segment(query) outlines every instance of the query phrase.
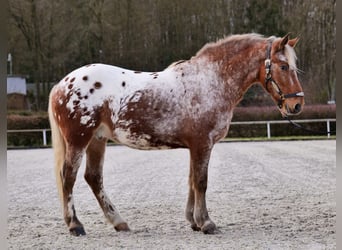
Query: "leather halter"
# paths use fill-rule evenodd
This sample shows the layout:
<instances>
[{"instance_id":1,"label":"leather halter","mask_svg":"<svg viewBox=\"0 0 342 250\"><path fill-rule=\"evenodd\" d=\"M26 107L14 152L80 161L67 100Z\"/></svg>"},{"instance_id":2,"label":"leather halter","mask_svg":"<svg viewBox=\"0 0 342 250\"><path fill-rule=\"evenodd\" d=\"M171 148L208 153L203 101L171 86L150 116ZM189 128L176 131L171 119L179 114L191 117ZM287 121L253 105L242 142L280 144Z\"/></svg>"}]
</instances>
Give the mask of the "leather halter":
<instances>
[{"instance_id":1,"label":"leather halter","mask_svg":"<svg viewBox=\"0 0 342 250\"><path fill-rule=\"evenodd\" d=\"M304 97L304 92L298 92L287 94L283 94L280 87L277 83L272 77L271 70L271 65L272 65L271 61L271 57L272 41L270 41L268 45L265 63L265 70L266 74L265 79L265 84L266 90L270 92L268 89L268 83L270 82L273 88L278 94L280 96L280 100L278 102L278 107L281 108L282 108L283 104L283 102L286 98L303 97Z\"/></svg>"}]
</instances>

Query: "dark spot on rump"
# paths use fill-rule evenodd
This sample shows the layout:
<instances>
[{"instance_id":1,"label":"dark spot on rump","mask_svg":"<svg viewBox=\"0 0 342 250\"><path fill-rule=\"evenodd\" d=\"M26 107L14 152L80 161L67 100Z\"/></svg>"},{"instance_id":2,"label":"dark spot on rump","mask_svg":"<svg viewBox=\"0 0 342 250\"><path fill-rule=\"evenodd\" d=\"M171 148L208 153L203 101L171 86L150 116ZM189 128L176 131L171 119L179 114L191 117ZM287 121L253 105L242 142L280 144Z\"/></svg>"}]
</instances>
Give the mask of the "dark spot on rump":
<instances>
[{"instance_id":1,"label":"dark spot on rump","mask_svg":"<svg viewBox=\"0 0 342 250\"><path fill-rule=\"evenodd\" d=\"M94 89L92 88L89 90L90 94L93 94L94 93Z\"/></svg>"},{"instance_id":2,"label":"dark spot on rump","mask_svg":"<svg viewBox=\"0 0 342 250\"><path fill-rule=\"evenodd\" d=\"M87 107L84 107L83 110L83 112L86 112L87 111Z\"/></svg>"},{"instance_id":3,"label":"dark spot on rump","mask_svg":"<svg viewBox=\"0 0 342 250\"><path fill-rule=\"evenodd\" d=\"M102 87L102 84L99 82L95 82L94 85L95 89L98 89Z\"/></svg>"},{"instance_id":4,"label":"dark spot on rump","mask_svg":"<svg viewBox=\"0 0 342 250\"><path fill-rule=\"evenodd\" d=\"M78 90L78 92L76 92L76 94L79 98L81 95L81 94Z\"/></svg>"},{"instance_id":5,"label":"dark spot on rump","mask_svg":"<svg viewBox=\"0 0 342 250\"><path fill-rule=\"evenodd\" d=\"M157 76L154 76L153 79L157 79Z\"/></svg>"},{"instance_id":6,"label":"dark spot on rump","mask_svg":"<svg viewBox=\"0 0 342 250\"><path fill-rule=\"evenodd\" d=\"M74 100L73 103L75 106L79 104L81 102L78 100Z\"/></svg>"},{"instance_id":7,"label":"dark spot on rump","mask_svg":"<svg viewBox=\"0 0 342 250\"><path fill-rule=\"evenodd\" d=\"M110 210L114 212L114 210L112 206L113 205L109 205Z\"/></svg>"},{"instance_id":8,"label":"dark spot on rump","mask_svg":"<svg viewBox=\"0 0 342 250\"><path fill-rule=\"evenodd\" d=\"M88 96L86 95L85 94L84 99L88 99Z\"/></svg>"},{"instance_id":9,"label":"dark spot on rump","mask_svg":"<svg viewBox=\"0 0 342 250\"><path fill-rule=\"evenodd\" d=\"M122 72L122 74L125 74L125 72Z\"/></svg>"},{"instance_id":10,"label":"dark spot on rump","mask_svg":"<svg viewBox=\"0 0 342 250\"><path fill-rule=\"evenodd\" d=\"M68 81L69 77L67 77L66 76L65 81Z\"/></svg>"},{"instance_id":11,"label":"dark spot on rump","mask_svg":"<svg viewBox=\"0 0 342 250\"><path fill-rule=\"evenodd\" d=\"M125 87L126 84L124 80L122 83L122 87Z\"/></svg>"},{"instance_id":12,"label":"dark spot on rump","mask_svg":"<svg viewBox=\"0 0 342 250\"><path fill-rule=\"evenodd\" d=\"M88 76L83 76L82 80L83 79L85 81L89 80L88 79Z\"/></svg>"},{"instance_id":13,"label":"dark spot on rump","mask_svg":"<svg viewBox=\"0 0 342 250\"><path fill-rule=\"evenodd\" d=\"M182 78L184 75L184 73L182 73Z\"/></svg>"},{"instance_id":14,"label":"dark spot on rump","mask_svg":"<svg viewBox=\"0 0 342 250\"><path fill-rule=\"evenodd\" d=\"M72 89L73 88L73 84L69 84L68 87L68 89Z\"/></svg>"},{"instance_id":15,"label":"dark spot on rump","mask_svg":"<svg viewBox=\"0 0 342 250\"><path fill-rule=\"evenodd\" d=\"M143 73L140 71L134 71L134 73L138 74L139 73Z\"/></svg>"},{"instance_id":16,"label":"dark spot on rump","mask_svg":"<svg viewBox=\"0 0 342 250\"><path fill-rule=\"evenodd\" d=\"M75 81L75 77L73 77L70 81L71 83Z\"/></svg>"}]
</instances>

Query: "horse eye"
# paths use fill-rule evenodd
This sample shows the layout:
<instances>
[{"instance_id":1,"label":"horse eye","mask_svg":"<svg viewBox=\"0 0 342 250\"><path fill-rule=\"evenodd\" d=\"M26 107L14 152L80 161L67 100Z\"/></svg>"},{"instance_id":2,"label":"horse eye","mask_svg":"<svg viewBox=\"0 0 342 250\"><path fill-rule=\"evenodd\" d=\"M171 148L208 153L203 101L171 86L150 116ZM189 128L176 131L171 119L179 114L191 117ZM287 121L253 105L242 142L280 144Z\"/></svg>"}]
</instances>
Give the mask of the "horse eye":
<instances>
[{"instance_id":1,"label":"horse eye","mask_svg":"<svg viewBox=\"0 0 342 250\"><path fill-rule=\"evenodd\" d=\"M289 65L282 65L280 66L281 70L286 71L287 71L289 67L287 66Z\"/></svg>"}]
</instances>

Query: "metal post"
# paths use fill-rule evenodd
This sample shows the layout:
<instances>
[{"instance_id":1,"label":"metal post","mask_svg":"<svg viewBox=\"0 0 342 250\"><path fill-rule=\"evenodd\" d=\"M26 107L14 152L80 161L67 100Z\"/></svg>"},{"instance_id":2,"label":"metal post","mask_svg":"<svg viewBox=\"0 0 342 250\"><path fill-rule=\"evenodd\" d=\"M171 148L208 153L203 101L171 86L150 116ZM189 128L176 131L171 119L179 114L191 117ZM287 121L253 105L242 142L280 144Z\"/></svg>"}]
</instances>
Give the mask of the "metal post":
<instances>
[{"instance_id":1,"label":"metal post","mask_svg":"<svg viewBox=\"0 0 342 250\"><path fill-rule=\"evenodd\" d=\"M267 138L270 139L271 137L270 123L271 122L267 122Z\"/></svg>"},{"instance_id":2,"label":"metal post","mask_svg":"<svg viewBox=\"0 0 342 250\"><path fill-rule=\"evenodd\" d=\"M12 57L11 53L8 53L8 57L7 61L9 62L10 70L9 71L9 75L12 75L13 74L12 67Z\"/></svg>"},{"instance_id":3,"label":"metal post","mask_svg":"<svg viewBox=\"0 0 342 250\"><path fill-rule=\"evenodd\" d=\"M327 120L327 135L329 139L330 137L330 122L331 121Z\"/></svg>"},{"instance_id":4,"label":"metal post","mask_svg":"<svg viewBox=\"0 0 342 250\"><path fill-rule=\"evenodd\" d=\"M45 129L41 132L43 132L43 145L46 146L47 144L46 134L46 130Z\"/></svg>"}]
</instances>

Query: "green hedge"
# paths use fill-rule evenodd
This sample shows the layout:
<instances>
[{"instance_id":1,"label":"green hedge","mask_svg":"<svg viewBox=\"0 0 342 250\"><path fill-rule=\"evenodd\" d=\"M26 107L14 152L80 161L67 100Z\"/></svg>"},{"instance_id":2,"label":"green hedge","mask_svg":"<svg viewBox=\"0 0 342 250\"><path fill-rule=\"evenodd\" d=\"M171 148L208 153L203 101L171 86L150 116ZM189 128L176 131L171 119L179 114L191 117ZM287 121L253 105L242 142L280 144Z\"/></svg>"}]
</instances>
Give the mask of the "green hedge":
<instances>
[{"instance_id":1,"label":"green hedge","mask_svg":"<svg viewBox=\"0 0 342 250\"><path fill-rule=\"evenodd\" d=\"M50 128L48 119L48 115L45 113L35 114L27 113L23 113L17 114L15 113L7 115L7 129L10 130L33 129L41 129ZM7 133L7 146L43 146L43 139L42 132L31 132L25 133L18 132L14 133ZM48 143L51 143L51 136L49 131L47 134Z\"/></svg>"},{"instance_id":2,"label":"green hedge","mask_svg":"<svg viewBox=\"0 0 342 250\"><path fill-rule=\"evenodd\" d=\"M22 129L38 129L49 128L48 113L29 113L13 113L7 115L7 130ZM284 120L275 106L267 106L265 107L237 107L234 111L233 121L256 121L279 120ZM300 115L291 117L293 119L311 119L332 118L336 118L336 105L314 105L310 106L305 106L303 111ZM30 133L8 133L7 142L7 146L39 146L43 145L42 136L42 132L34 132ZM267 134L267 130L266 125L231 125L228 135L228 137L234 138L239 137L265 137ZM305 135L319 135L316 133L308 132L294 127L290 124L271 124L271 132L272 136ZM326 132L326 122L321 123L307 123L302 125L309 129ZM335 130L336 124L331 122L331 130ZM51 143L50 133L47 133L48 143Z\"/></svg>"}]
</instances>

